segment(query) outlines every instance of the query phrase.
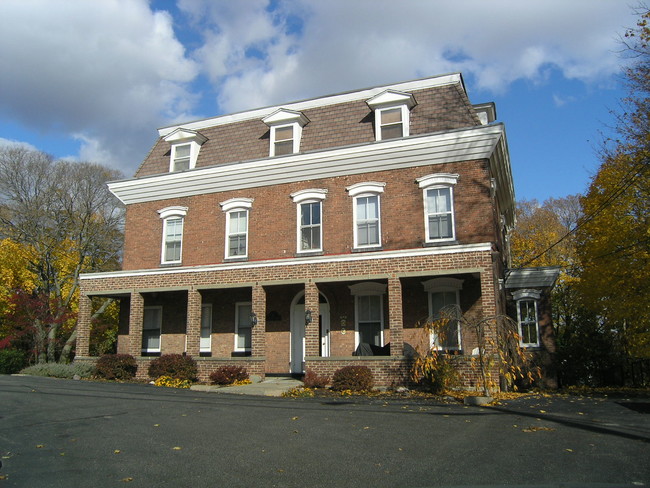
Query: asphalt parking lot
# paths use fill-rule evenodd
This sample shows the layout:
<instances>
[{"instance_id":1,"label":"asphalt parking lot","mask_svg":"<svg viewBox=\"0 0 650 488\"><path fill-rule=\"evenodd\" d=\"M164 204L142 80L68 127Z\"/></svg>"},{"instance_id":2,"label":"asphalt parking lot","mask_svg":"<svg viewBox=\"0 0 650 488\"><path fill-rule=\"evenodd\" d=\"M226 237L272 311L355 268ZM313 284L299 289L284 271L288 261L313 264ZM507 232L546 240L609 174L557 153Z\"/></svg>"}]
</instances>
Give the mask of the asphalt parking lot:
<instances>
[{"instance_id":1,"label":"asphalt parking lot","mask_svg":"<svg viewBox=\"0 0 650 488\"><path fill-rule=\"evenodd\" d=\"M305 487L555 486L650 486L650 398L527 397L490 407L475 407L424 400L361 398L296 399L249 396L159 388L147 385L105 383L16 376L0 376L0 487L138 487L166 486L183 487Z\"/></svg>"}]
</instances>

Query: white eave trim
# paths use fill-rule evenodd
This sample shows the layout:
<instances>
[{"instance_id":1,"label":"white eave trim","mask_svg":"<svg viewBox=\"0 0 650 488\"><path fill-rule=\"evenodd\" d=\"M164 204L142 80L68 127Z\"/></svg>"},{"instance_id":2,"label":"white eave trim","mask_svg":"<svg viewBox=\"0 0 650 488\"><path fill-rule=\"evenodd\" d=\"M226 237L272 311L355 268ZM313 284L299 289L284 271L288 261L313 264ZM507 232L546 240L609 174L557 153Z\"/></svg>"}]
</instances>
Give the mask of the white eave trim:
<instances>
[{"instance_id":1,"label":"white eave trim","mask_svg":"<svg viewBox=\"0 0 650 488\"><path fill-rule=\"evenodd\" d=\"M477 243L479 244L456 245L389 251L383 251L368 253L354 253L342 255L301 257L284 259L263 260L252 262L241 262L199 266L150 269L80 274L80 280L86 280L148 276L183 273L198 273L236 269L268 268L282 266L290 266L311 265L327 263L363 261L383 259L399 259L407 257L411 257L466 253L471 252L492 252L492 243Z\"/></svg>"},{"instance_id":2,"label":"white eave trim","mask_svg":"<svg viewBox=\"0 0 650 488\"><path fill-rule=\"evenodd\" d=\"M306 100L281 105L266 107L238 113L210 118L182 124L159 128L159 136L163 137L180 127L188 129L197 130L255 119L259 120L263 119L275 111L284 109L299 112L313 108L329 106L342 103L370 99L390 89L390 90L406 92L453 84L459 84L464 91L464 84L460 73L451 73L451 74L387 85Z\"/></svg>"},{"instance_id":3,"label":"white eave trim","mask_svg":"<svg viewBox=\"0 0 650 488\"><path fill-rule=\"evenodd\" d=\"M384 141L341 148L251 161L225 164L175 173L169 173L108 183L110 191L126 205L212 193L252 188L365 173L472 160L492 158L497 146L501 148L496 157L501 158L508 152L506 146L498 144L505 138L505 127L501 124L443 132L435 134ZM493 168L498 180L509 177L509 161L504 161L507 166L503 171ZM499 188L512 188L512 181L498 181ZM502 162L490 161L494 165L499 166Z\"/></svg>"}]
</instances>

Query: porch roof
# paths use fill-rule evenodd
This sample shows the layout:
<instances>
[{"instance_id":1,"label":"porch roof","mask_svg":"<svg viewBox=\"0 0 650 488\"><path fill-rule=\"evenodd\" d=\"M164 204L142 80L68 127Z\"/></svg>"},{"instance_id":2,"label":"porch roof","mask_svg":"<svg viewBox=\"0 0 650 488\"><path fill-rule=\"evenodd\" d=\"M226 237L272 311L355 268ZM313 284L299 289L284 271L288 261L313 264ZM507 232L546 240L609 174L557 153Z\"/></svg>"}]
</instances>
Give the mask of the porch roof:
<instances>
[{"instance_id":1,"label":"porch roof","mask_svg":"<svg viewBox=\"0 0 650 488\"><path fill-rule=\"evenodd\" d=\"M537 288L549 288L553 287L560 273L560 267L552 266L547 267L540 267L512 269L506 271L505 286L506 289Z\"/></svg>"}]
</instances>

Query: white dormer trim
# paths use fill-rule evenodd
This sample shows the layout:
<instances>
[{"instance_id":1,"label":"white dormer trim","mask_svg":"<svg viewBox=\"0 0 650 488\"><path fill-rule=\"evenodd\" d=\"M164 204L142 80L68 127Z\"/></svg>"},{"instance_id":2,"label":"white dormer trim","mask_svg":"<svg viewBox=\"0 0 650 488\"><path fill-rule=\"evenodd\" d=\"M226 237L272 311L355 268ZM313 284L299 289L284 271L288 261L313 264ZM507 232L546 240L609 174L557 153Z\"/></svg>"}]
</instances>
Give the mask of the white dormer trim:
<instances>
[{"instance_id":1,"label":"white dormer trim","mask_svg":"<svg viewBox=\"0 0 650 488\"><path fill-rule=\"evenodd\" d=\"M379 194L384 192L384 188L387 183L379 182L364 182L358 183L346 187L350 197L355 197L360 196L366 194Z\"/></svg>"},{"instance_id":2,"label":"white dormer trim","mask_svg":"<svg viewBox=\"0 0 650 488\"><path fill-rule=\"evenodd\" d=\"M302 128L310 121L303 113L286 109L279 109L261 120L270 128L270 139L269 156L273 157L277 155L285 155L287 153L277 154L276 145L278 141L278 131L283 129L292 128L292 146L290 155L300 152L300 144L302 133Z\"/></svg>"},{"instance_id":3,"label":"white dormer trim","mask_svg":"<svg viewBox=\"0 0 650 488\"><path fill-rule=\"evenodd\" d=\"M169 172L180 171L174 167L176 160L179 159L177 153L179 149L188 145L190 150L188 155L189 161L187 170L195 168L201 146L208 140L205 136L196 131L180 127L162 138L171 145Z\"/></svg>"},{"instance_id":4,"label":"white dormer trim","mask_svg":"<svg viewBox=\"0 0 650 488\"><path fill-rule=\"evenodd\" d=\"M401 105L405 105L409 110L415 106L416 104L415 100L412 94L390 89L389 89L371 98L366 102L369 107L374 110L380 108L393 107Z\"/></svg>"},{"instance_id":5,"label":"white dormer trim","mask_svg":"<svg viewBox=\"0 0 650 488\"><path fill-rule=\"evenodd\" d=\"M295 192L290 195L294 203L300 203L311 200L319 200L321 201L325 199L328 192L327 189L306 189Z\"/></svg>"},{"instance_id":6,"label":"white dormer trim","mask_svg":"<svg viewBox=\"0 0 650 488\"><path fill-rule=\"evenodd\" d=\"M438 173L434 173L415 179L421 189L428 188L434 186L441 185L448 186L452 185L456 185L459 178L459 174Z\"/></svg>"},{"instance_id":7,"label":"white dormer trim","mask_svg":"<svg viewBox=\"0 0 650 488\"><path fill-rule=\"evenodd\" d=\"M377 141L402 137L406 137L410 135L410 111L416 104L415 100L412 94L388 89L366 101L367 105L375 112L375 135ZM398 125L401 129L401 134L384 137L382 128L391 128L396 129ZM398 109L399 111L399 121L395 122L387 122L385 118L390 115L395 116Z\"/></svg>"}]
</instances>

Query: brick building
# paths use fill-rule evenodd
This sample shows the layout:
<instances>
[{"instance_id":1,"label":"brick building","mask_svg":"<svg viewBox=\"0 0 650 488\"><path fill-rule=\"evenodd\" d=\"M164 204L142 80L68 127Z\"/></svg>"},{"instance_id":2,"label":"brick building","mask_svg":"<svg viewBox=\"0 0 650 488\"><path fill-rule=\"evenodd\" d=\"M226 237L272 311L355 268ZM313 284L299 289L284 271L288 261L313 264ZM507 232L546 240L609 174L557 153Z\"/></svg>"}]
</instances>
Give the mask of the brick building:
<instances>
[{"instance_id":1,"label":"brick building","mask_svg":"<svg viewBox=\"0 0 650 488\"><path fill-rule=\"evenodd\" d=\"M76 360L88 361L92 296L114 297L121 303L118 352L133 354L143 366L155 355L183 352L197 359L202 379L219 366L230 363L245 366L251 374L301 374L307 369L329 374L343 365L362 364L371 368L379 385L405 383L410 350L435 343L454 354L468 387L475 381L463 365L476 346L470 334L452 329L442 342L423 333L417 324L448 304L458 304L464 312L489 316L506 312L505 272L509 262L508 233L514 221L514 192L504 125L496 122L494 104L471 105L460 74L452 74L246 111L159 129L159 138L133 178L108 184L110 189L126 206L125 244L122 271L82 275ZM522 303L542 303L543 289L537 293L517 293ZM535 329L542 309L535 308ZM538 339L526 346L545 347Z\"/></svg>"}]
</instances>

